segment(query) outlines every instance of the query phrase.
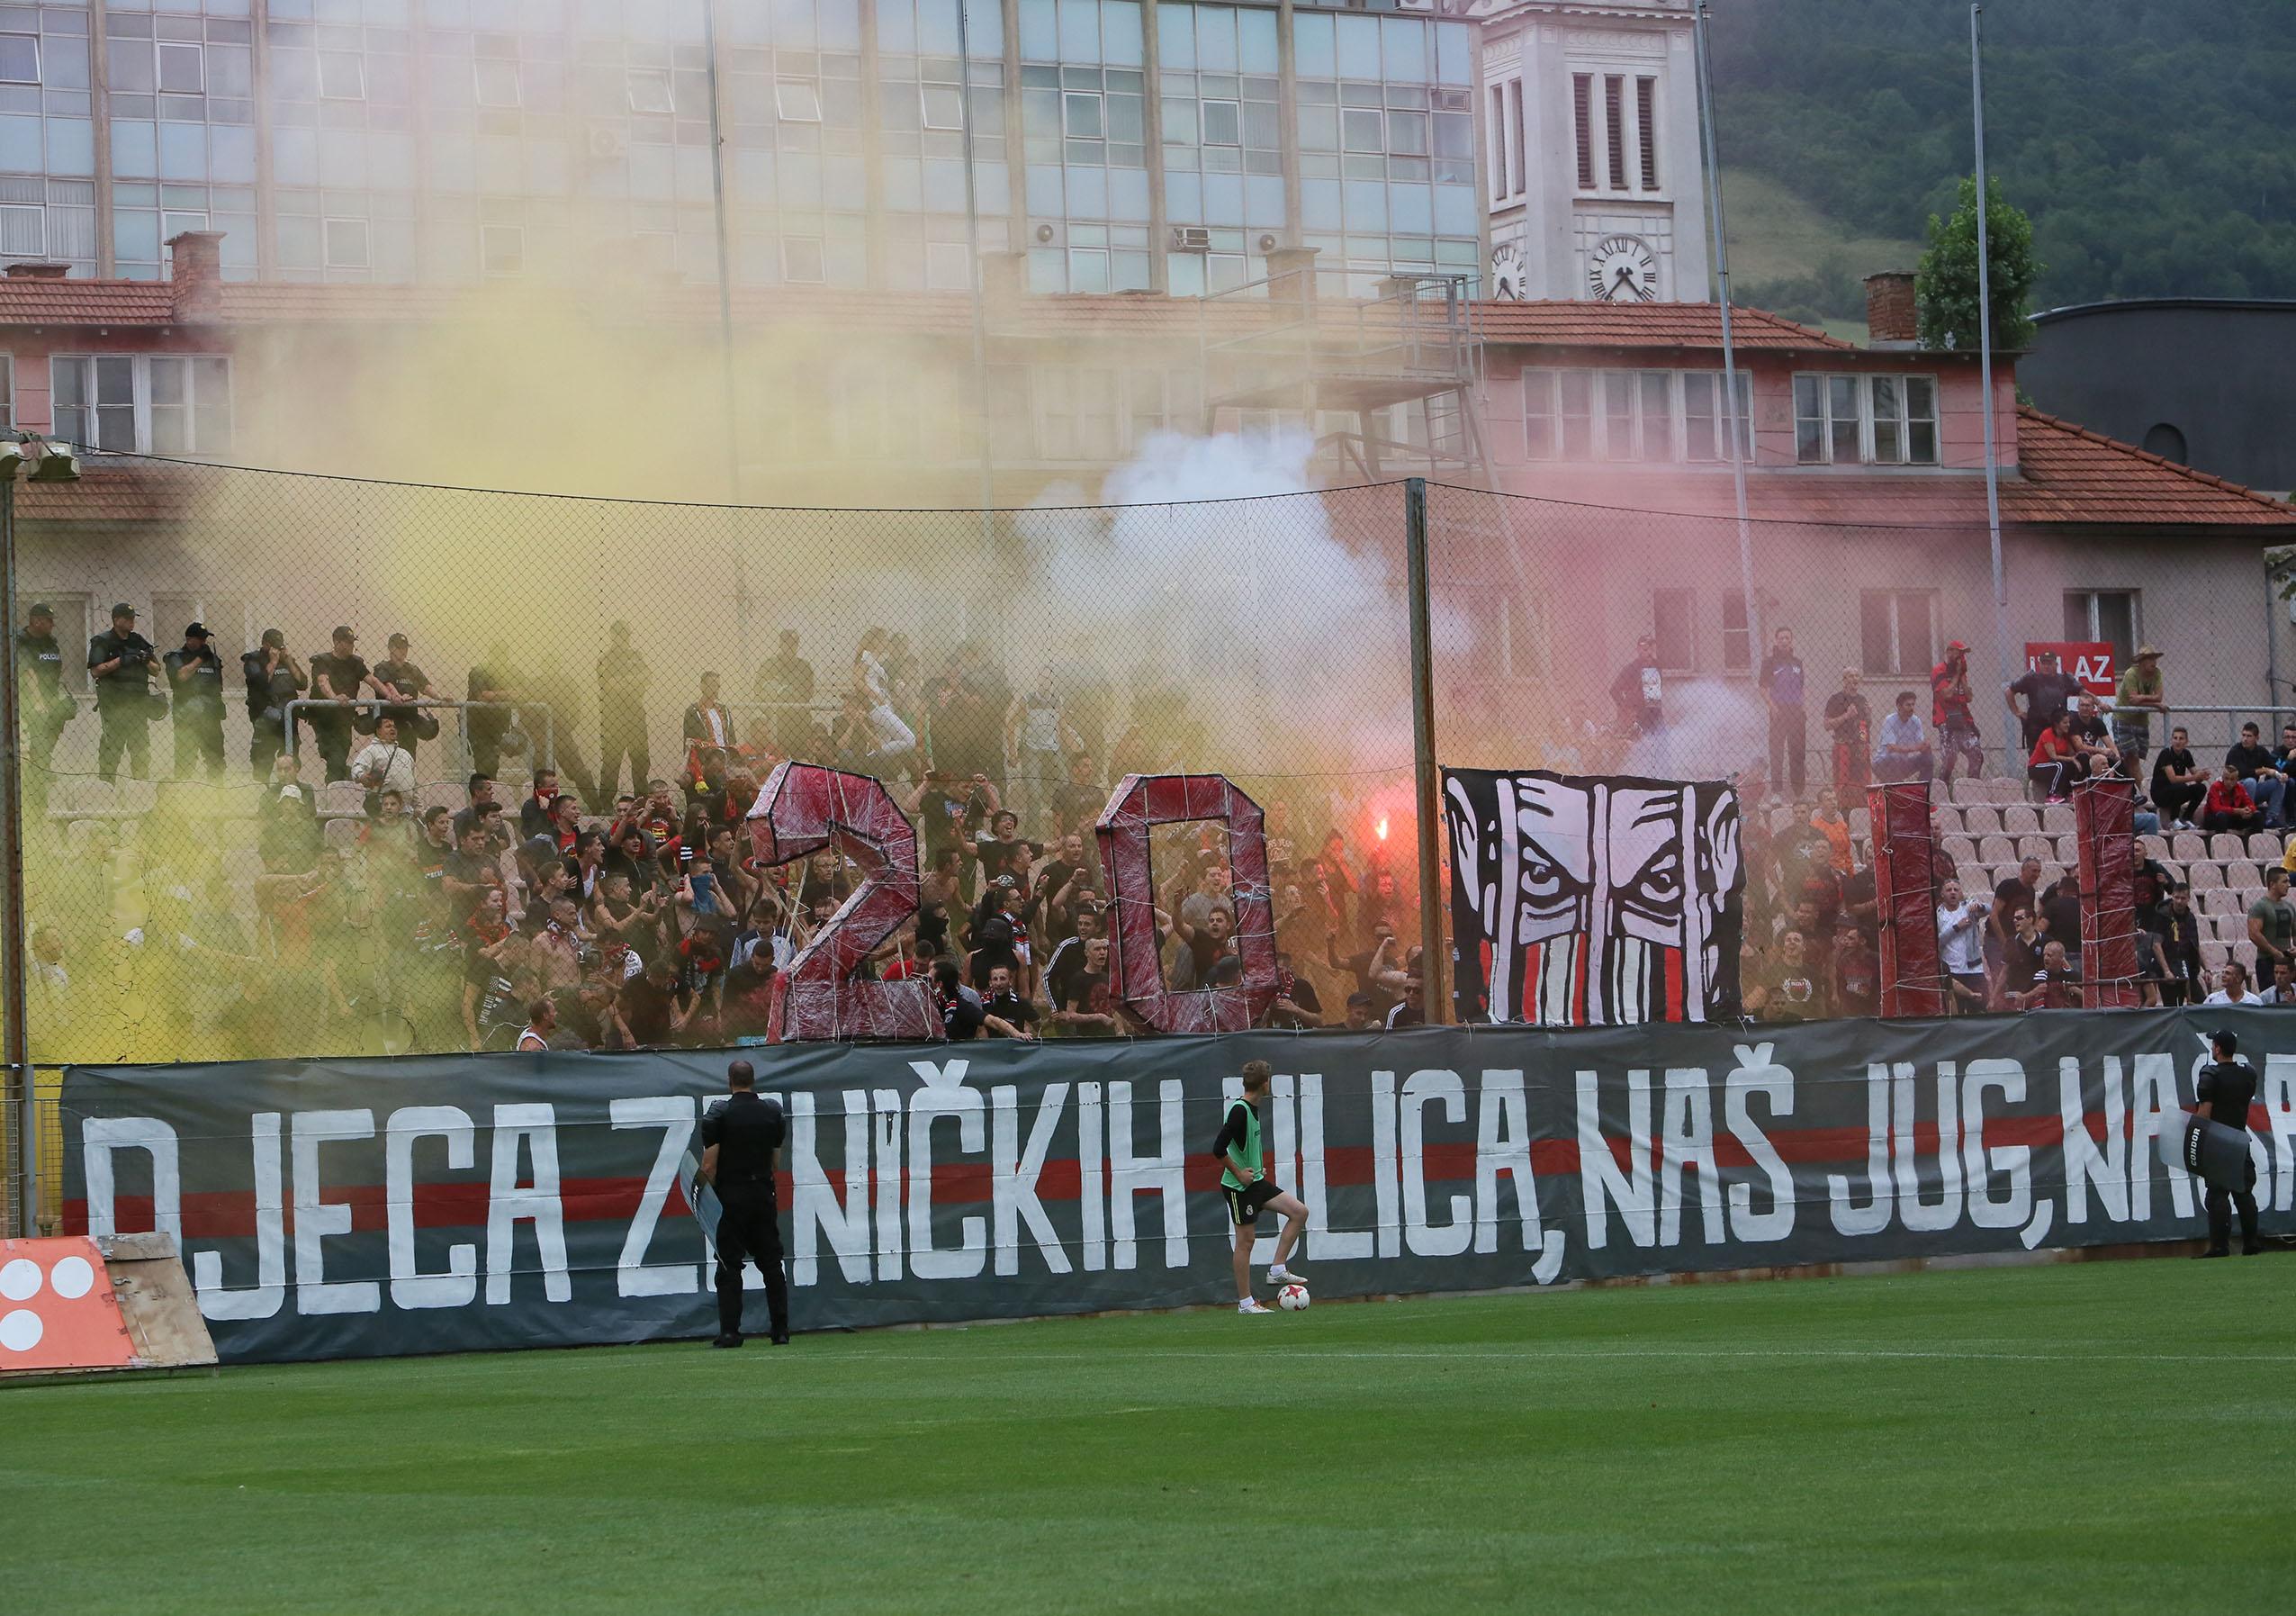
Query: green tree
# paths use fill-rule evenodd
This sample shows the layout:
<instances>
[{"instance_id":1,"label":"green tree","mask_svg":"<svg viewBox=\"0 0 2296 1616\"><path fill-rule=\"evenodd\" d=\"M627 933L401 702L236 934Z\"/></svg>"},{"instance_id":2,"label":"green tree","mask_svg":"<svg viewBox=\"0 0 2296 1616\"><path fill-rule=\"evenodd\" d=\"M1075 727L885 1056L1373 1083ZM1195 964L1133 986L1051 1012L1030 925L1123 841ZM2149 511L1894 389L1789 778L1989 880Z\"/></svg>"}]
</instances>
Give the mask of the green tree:
<instances>
[{"instance_id":1,"label":"green tree","mask_svg":"<svg viewBox=\"0 0 2296 1616\"><path fill-rule=\"evenodd\" d=\"M1918 261L1915 284L1919 339L1922 348L1974 349L1980 345L1976 187L1974 176L1960 181L1958 204L1950 217L1942 221L1933 212L1928 220L1928 247ZM1994 346L2000 349L2021 349L2030 346L2036 329L2028 314L2031 288L2044 267L2034 257L2031 222L2023 212L2002 198L1999 179L1989 176L1985 214Z\"/></svg>"}]
</instances>

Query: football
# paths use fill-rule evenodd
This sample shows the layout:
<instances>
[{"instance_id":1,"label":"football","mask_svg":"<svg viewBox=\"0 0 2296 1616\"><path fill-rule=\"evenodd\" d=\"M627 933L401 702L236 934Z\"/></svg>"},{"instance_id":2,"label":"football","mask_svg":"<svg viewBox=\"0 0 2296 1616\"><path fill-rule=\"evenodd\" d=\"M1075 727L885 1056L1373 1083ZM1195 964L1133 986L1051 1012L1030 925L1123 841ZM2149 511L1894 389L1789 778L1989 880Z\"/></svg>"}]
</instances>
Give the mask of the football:
<instances>
[{"instance_id":1,"label":"football","mask_svg":"<svg viewBox=\"0 0 2296 1616\"><path fill-rule=\"evenodd\" d=\"M1310 1304L1310 1293L1303 1285L1296 1283L1284 1285L1278 1294L1277 1301L1280 1307L1288 1311L1298 1311L1306 1309Z\"/></svg>"}]
</instances>

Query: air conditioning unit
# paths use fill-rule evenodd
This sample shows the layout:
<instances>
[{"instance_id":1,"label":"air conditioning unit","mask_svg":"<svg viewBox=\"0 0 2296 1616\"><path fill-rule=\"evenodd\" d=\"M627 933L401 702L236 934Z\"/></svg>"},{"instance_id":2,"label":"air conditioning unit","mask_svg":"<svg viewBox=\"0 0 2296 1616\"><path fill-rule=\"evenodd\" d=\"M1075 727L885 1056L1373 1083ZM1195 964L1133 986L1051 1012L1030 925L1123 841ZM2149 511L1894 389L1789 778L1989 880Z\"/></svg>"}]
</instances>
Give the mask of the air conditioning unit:
<instances>
[{"instance_id":1,"label":"air conditioning unit","mask_svg":"<svg viewBox=\"0 0 2296 1616\"><path fill-rule=\"evenodd\" d=\"M619 123L591 123L587 131L588 154L594 159L609 159L619 158L627 153L627 132Z\"/></svg>"},{"instance_id":2,"label":"air conditioning unit","mask_svg":"<svg viewBox=\"0 0 2296 1616\"><path fill-rule=\"evenodd\" d=\"M1032 238L1037 245L1049 247L1058 244L1061 238L1060 227L1052 222L1039 222L1033 228Z\"/></svg>"},{"instance_id":3,"label":"air conditioning unit","mask_svg":"<svg viewBox=\"0 0 2296 1616\"><path fill-rule=\"evenodd\" d=\"M1264 254L1275 250L1278 245L1278 237L1272 232L1261 234L1256 239L1256 250Z\"/></svg>"},{"instance_id":4,"label":"air conditioning unit","mask_svg":"<svg viewBox=\"0 0 2296 1616\"><path fill-rule=\"evenodd\" d=\"M1209 227L1196 226L1175 226L1171 229L1173 250L1209 252L1211 246Z\"/></svg>"}]
</instances>

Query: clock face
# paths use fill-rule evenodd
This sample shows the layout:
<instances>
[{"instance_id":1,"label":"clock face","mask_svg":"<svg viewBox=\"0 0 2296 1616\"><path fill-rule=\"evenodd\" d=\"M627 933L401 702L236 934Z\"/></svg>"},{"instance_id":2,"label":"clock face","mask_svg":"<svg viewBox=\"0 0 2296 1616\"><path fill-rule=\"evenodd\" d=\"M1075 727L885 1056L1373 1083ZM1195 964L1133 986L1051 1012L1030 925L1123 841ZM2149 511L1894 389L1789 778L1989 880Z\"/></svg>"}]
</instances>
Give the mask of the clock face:
<instances>
[{"instance_id":1,"label":"clock face","mask_svg":"<svg viewBox=\"0 0 2296 1616\"><path fill-rule=\"evenodd\" d=\"M1493 248L1492 261L1493 295L1499 300L1518 301L1525 295L1526 270L1517 248L1512 242L1503 242Z\"/></svg>"},{"instance_id":2,"label":"clock face","mask_svg":"<svg viewBox=\"0 0 2296 1616\"><path fill-rule=\"evenodd\" d=\"M1603 239L1592 250L1588 259L1589 289L1596 299L1615 302L1654 301L1658 295L1658 267L1654 253L1641 238L1620 233Z\"/></svg>"}]
</instances>

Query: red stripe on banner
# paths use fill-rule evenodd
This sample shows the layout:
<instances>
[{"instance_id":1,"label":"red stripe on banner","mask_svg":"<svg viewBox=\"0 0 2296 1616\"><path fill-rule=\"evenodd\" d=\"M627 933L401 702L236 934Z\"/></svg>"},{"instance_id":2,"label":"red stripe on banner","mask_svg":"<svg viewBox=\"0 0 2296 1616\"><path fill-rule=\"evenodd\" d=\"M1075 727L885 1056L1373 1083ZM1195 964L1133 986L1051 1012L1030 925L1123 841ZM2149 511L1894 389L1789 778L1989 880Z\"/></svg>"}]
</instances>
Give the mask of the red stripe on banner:
<instances>
[{"instance_id":1,"label":"red stripe on banner","mask_svg":"<svg viewBox=\"0 0 2296 1616\"><path fill-rule=\"evenodd\" d=\"M1661 951L1664 977L1664 1019L1678 1022L1685 1020L1685 972L1682 951L1670 948Z\"/></svg>"},{"instance_id":2,"label":"red stripe on banner","mask_svg":"<svg viewBox=\"0 0 2296 1616\"><path fill-rule=\"evenodd\" d=\"M1538 1007L1539 985L1542 981L1547 944L1542 943L1530 945L1525 953L1525 972L1519 989L1521 1020L1535 1025L1542 1020Z\"/></svg>"},{"instance_id":3,"label":"red stripe on banner","mask_svg":"<svg viewBox=\"0 0 2296 1616\"><path fill-rule=\"evenodd\" d=\"M413 1222L420 1229L482 1229L488 1220L488 1187L484 1181L421 1182L413 1188ZM186 1240L249 1239L256 1232L257 1209L252 1190L185 1193L180 1202ZM568 1222L627 1222L638 1214L647 1179L635 1177L564 1179L560 1198ZM1778 1158L1790 1164L1861 1163L1868 1154L1868 1130L1859 1126L1769 1131L1768 1137ZM984 1205L993 1200L992 1172L986 1161L936 1162L931 1178L936 1204ZM2050 1147L2060 1140L2062 1123L2056 1114L1988 1117L1983 1133L1985 1146ZM1422 1170L1428 1182L1465 1182L1476 1177L1475 1143L1458 1139L1422 1144ZM352 1207L354 1232L380 1232L388 1225L383 1186L329 1186L322 1191L329 1204ZM1371 1147L1336 1145L1323 1153L1326 1187L1370 1186L1378 1168ZM1082 1173L1076 1159L1047 1160L1033 1186L1036 1197L1047 1203L1074 1201L1081 1196ZM1580 1170L1580 1147L1572 1138L1533 1141L1529 1151L1535 1174L1566 1177ZM115 1198L114 1224L124 1232L153 1228L154 1203L149 1195L124 1195ZM1207 1155L1192 1154L1184 1165L1184 1183L1191 1192L1210 1193L1219 1183L1220 1165ZM1715 1160L1724 1168L1750 1168L1753 1159L1735 1136L1718 1129L1714 1139ZM87 1203L78 1197L62 1203L62 1233L87 1233ZM1940 1131L1933 1121L1917 1123L1913 1134L1917 1156L1936 1159ZM1604 1142L1622 1169L1631 1166L1631 1140L1625 1135L1605 1134ZM662 1215L668 1219L690 1216L681 1187L672 1186ZM2107 1133L2103 1114L2091 1112L2082 1119L2092 1139L2102 1142ZM846 1175L829 1168L824 1175L833 1194L846 1197ZM2266 1133L2272 1124L2264 1105L2251 1110L2251 1128ZM1653 1169L1663 1165L1664 1142L1654 1135L1650 1142ZM790 1205L790 1176L779 1179L781 1205ZM292 1234L294 1215L291 1205L282 1208L282 1224ZM2135 1115L2124 1121L2123 1137L2134 1137ZM873 1201L878 1177L871 1173L867 1188Z\"/></svg>"}]
</instances>

